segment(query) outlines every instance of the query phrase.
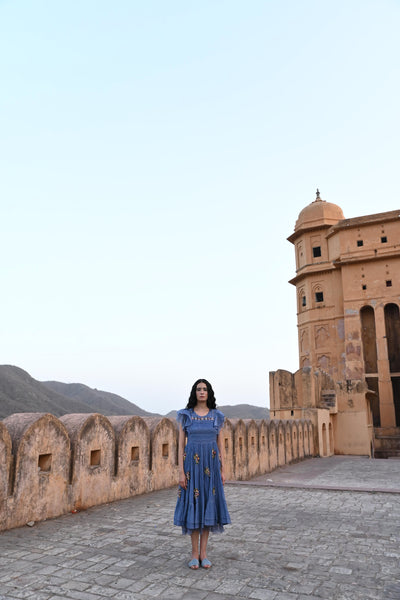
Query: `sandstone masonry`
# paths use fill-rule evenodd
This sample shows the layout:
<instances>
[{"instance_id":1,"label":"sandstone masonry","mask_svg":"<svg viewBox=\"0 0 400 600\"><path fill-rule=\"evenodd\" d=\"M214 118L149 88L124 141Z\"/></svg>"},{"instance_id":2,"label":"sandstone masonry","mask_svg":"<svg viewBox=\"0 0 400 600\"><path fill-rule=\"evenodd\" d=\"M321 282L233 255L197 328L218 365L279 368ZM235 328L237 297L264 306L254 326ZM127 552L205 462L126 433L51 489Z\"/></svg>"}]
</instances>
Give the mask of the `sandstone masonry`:
<instances>
[{"instance_id":1,"label":"sandstone masonry","mask_svg":"<svg viewBox=\"0 0 400 600\"><path fill-rule=\"evenodd\" d=\"M300 211L293 234L287 239L295 246L296 276L289 282L297 288L297 314L300 370L294 374L282 370L270 374L272 416L279 418L311 418L315 426L316 444L321 455L340 454L366 455L378 457L400 456L400 210L345 219L341 208L335 204L322 200L317 189L317 199Z\"/></svg>"},{"instance_id":2,"label":"sandstone masonry","mask_svg":"<svg viewBox=\"0 0 400 600\"><path fill-rule=\"evenodd\" d=\"M178 429L175 421L167 418L143 418L135 416L107 417L100 414L72 414L57 418L51 414L33 413L20 413L9 416L0 423L0 530L21 526L31 521L39 521L93 506L172 486L178 484ZM313 424L309 419L260 421L226 419L223 431L226 477L230 480L243 480L271 471L275 468L315 455Z\"/></svg>"}]
</instances>

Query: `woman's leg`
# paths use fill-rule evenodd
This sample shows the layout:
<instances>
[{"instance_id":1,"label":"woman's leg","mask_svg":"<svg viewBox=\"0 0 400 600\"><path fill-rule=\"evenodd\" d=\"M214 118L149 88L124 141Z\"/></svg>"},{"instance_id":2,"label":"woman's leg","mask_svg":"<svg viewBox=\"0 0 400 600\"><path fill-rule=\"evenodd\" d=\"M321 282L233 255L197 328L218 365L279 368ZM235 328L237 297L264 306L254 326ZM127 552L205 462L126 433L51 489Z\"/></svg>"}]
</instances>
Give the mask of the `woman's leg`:
<instances>
[{"instance_id":1,"label":"woman's leg","mask_svg":"<svg viewBox=\"0 0 400 600\"><path fill-rule=\"evenodd\" d=\"M199 530L195 530L191 535L192 549L192 558L198 559L199 557Z\"/></svg>"},{"instance_id":2,"label":"woman's leg","mask_svg":"<svg viewBox=\"0 0 400 600\"><path fill-rule=\"evenodd\" d=\"M207 556L207 546L209 535L209 530L205 529L201 534L200 539L200 560L204 560Z\"/></svg>"}]
</instances>

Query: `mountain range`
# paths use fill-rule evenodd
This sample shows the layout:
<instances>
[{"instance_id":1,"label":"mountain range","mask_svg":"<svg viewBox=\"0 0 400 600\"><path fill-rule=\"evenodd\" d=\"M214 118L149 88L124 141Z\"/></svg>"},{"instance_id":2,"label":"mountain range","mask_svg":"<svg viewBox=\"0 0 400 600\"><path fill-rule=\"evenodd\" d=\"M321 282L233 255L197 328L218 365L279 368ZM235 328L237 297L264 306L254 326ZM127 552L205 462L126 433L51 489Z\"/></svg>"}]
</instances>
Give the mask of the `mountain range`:
<instances>
[{"instance_id":1,"label":"mountain range","mask_svg":"<svg viewBox=\"0 0 400 600\"><path fill-rule=\"evenodd\" d=\"M267 408L246 404L240 404L236 405L222 405L217 407L227 418L232 419L269 419L269 409ZM174 410L169 412L166 416L172 418L176 418L177 411Z\"/></svg>"},{"instance_id":2,"label":"mountain range","mask_svg":"<svg viewBox=\"0 0 400 600\"><path fill-rule=\"evenodd\" d=\"M25 371L18 367L7 365L0 365L0 418L4 418L10 414L22 412L45 412L58 416L74 413L90 413L97 412L107 416L122 415L155 416L155 413L148 412L118 395L94 389L79 383L67 384L54 381L40 382L34 379Z\"/></svg>"},{"instance_id":3,"label":"mountain range","mask_svg":"<svg viewBox=\"0 0 400 600\"><path fill-rule=\"evenodd\" d=\"M91 388L81 383L74 383L68 384L55 381L48 381L40 382L31 377L28 373L19 367L8 365L0 365L0 420L14 413L25 412L41 412L50 413L56 416L74 413L100 413L106 416L123 415L151 416L152 417L161 415L143 410L139 406L116 394ZM256 419L269 418L269 409L245 404L233 406L223 406L217 407L229 418L251 418ZM172 411L165 416L176 417L176 411Z\"/></svg>"}]
</instances>

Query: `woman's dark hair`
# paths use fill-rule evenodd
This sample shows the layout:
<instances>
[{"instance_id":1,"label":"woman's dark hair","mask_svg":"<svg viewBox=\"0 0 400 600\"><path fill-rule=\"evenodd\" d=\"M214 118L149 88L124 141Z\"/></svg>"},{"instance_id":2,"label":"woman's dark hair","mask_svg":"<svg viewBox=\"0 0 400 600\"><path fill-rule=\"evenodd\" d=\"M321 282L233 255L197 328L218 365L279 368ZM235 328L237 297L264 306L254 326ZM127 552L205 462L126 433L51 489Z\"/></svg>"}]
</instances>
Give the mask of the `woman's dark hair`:
<instances>
[{"instance_id":1,"label":"woman's dark hair","mask_svg":"<svg viewBox=\"0 0 400 600\"><path fill-rule=\"evenodd\" d=\"M191 391L188 402L186 408L190 409L195 407L197 403L196 390L198 384L203 383L206 385L208 394L207 401L207 406L210 410L216 408L216 401L213 389L211 385L207 380L203 379L198 379L193 385Z\"/></svg>"}]
</instances>

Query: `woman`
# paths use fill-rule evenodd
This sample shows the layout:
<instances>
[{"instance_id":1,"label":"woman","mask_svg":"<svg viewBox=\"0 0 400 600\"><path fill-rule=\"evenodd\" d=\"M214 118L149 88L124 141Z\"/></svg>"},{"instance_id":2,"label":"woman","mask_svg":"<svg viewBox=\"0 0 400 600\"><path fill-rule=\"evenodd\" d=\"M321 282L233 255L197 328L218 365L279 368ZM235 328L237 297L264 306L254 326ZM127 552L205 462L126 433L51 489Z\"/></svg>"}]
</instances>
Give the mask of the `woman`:
<instances>
[{"instance_id":1,"label":"woman","mask_svg":"<svg viewBox=\"0 0 400 600\"><path fill-rule=\"evenodd\" d=\"M209 532L223 532L223 525L231 523L226 503L223 486L225 482L222 431L225 416L216 407L214 392L209 382L204 379L199 379L194 383L186 408L178 412L179 434L178 460L179 470L179 489L174 518L174 524L182 527L182 534L191 534L192 554L188 567L198 569L200 564L204 569L212 566L206 555Z\"/></svg>"}]
</instances>

